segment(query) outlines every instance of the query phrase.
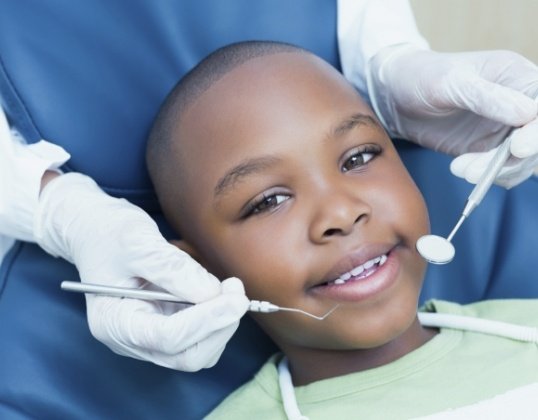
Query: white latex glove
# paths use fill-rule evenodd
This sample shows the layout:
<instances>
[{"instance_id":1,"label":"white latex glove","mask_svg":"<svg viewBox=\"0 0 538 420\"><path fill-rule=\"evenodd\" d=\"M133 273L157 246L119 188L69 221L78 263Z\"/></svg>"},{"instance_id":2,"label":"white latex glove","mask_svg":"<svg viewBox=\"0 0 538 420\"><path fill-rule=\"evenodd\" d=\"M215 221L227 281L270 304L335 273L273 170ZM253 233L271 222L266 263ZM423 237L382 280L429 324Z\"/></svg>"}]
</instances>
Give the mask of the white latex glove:
<instances>
[{"instance_id":1,"label":"white latex glove","mask_svg":"<svg viewBox=\"0 0 538 420\"><path fill-rule=\"evenodd\" d=\"M185 371L195 371L215 364L248 308L248 302L241 282L237 279L229 279L221 283L188 255L166 241L161 235L155 222L142 210L123 199L115 199L104 193L89 177L78 174L66 174L56 178L43 189L36 214L35 229L37 242L51 254L65 258L76 265L82 281L114 286L145 288L149 282L187 301L204 302L180 311L177 304L86 295L88 320L92 334L118 354L149 361L162 366Z\"/></svg>"},{"instance_id":2,"label":"white latex glove","mask_svg":"<svg viewBox=\"0 0 538 420\"><path fill-rule=\"evenodd\" d=\"M487 152L471 153L464 154L456 158L451 162L450 169L453 174L466 180L471 183L476 184L487 167L500 145ZM495 183L508 189L520 183L536 173L536 168L538 168L538 149L534 154L522 159L514 158L510 158L496 178ZM538 133L535 126L531 128L534 132L533 136L523 137L523 141L518 144L530 145L536 147L533 143L538 143L537 139ZM536 125L534 122L520 129L521 131ZM517 149L514 152L514 147L512 143L511 148L512 154L516 155ZM514 132L513 141L519 138Z\"/></svg>"},{"instance_id":3,"label":"white latex glove","mask_svg":"<svg viewBox=\"0 0 538 420\"><path fill-rule=\"evenodd\" d=\"M376 112L392 136L408 139L426 147L456 156L471 152L475 154L461 156L455 159L451 167L454 174L475 182L486 166L493 153L484 153L503 141L511 127L526 126L514 135L511 147L512 155L526 160L519 162L509 161L510 169L503 169L500 179L505 186L513 186L531 175L537 161L538 145L538 109L534 99L538 93L538 67L520 55L509 51L487 51L456 53L440 53L416 48L407 44L402 44L384 49L370 60L367 70L367 80L369 95Z\"/></svg>"}]
</instances>

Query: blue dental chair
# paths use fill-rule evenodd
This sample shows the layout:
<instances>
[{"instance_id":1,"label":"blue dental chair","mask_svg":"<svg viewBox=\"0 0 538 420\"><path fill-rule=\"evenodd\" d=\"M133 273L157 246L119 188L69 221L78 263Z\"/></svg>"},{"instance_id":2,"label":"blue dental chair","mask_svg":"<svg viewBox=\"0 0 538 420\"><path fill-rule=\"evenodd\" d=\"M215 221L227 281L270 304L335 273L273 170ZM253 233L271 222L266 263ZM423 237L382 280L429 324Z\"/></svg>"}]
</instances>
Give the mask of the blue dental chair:
<instances>
[{"instance_id":1,"label":"blue dental chair","mask_svg":"<svg viewBox=\"0 0 538 420\"><path fill-rule=\"evenodd\" d=\"M174 236L161 215L144 164L145 138L162 100L178 79L208 53L225 44L248 39L284 40L307 48L339 68L336 34L336 1L320 0L313 6L311 0L226 0L128 0L1 0L0 5L0 96L8 117L30 143L43 138L63 146L73 156L63 169L88 174L113 196L124 197L146 210L157 220L165 237ZM266 336L246 317L215 368L195 373L177 372L114 354L91 336L86 321L84 297L60 291L61 280L78 280L76 268L63 260L53 258L33 244L17 242L0 266L0 419L149 419L198 419L205 415L235 388L247 380L275 349ZM429 267L422 300L433 297L463 302L500 297L538 297L538 285L534 264L538 242L538 180L532 179L509 192L495 187L455 237L456 259L447 266ZM448 173L449 157L396 140L401 156L423 192L430 210L433 232L446 235L455 223L471 187Z\"/></svg>"}]
</instances>

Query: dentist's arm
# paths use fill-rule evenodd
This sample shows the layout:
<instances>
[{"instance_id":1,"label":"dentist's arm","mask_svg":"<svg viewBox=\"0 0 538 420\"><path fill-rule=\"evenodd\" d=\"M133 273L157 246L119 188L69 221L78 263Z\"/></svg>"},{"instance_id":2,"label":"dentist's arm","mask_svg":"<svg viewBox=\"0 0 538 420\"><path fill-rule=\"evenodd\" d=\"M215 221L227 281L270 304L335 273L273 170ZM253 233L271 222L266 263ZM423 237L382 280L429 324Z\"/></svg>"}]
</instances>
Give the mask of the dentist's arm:
<instances>
[{"instance_id":1,"label":"dentist's arm","mask_svg":"<svg viewBox=\"0 0 538 420\"><path fill-rule=\"evenodd\" d=\"M538 95L538 67L516 53L504 51L486 51L459 53L439 53L430 50L418 31L408 2L403 0L365 0L359 1L341 0L338 6L344 6L349 10L340 10L339 14L345 15L346 33L355 36L355 48L349 40L340 51L344 73L369 97L376 112L392 136L408 139L429 148L458 156L451 165L452 173L475 183L494 153L490 151L502 141L511 127L525 127L514 134L511 149L513 155L524 160L512 162L501 172L498 182L508 187L515 185L529 177L538 163L538 135L537 106L533 99Z\"/></svg>"},{"instance_id":2,"label":"dentist's arm","mask_svg":"<svg viewBox=\"0 0 538 420\"><path fill-rule=\"evenodd\" d=\"M70 155L58 146L45 141L29 145L26 144L10 130L7 120L2 108L0 108L0 234L17 239L25 241L35 242L33 229L35 208L37 207L41 184L41 179L47 170L51 176L56 173L57 169L69 159Z\"/></svg>"},{"instance_id":3,"label":"dentist's arm","mask_svg":"<svg viewBox=\"0 0 538 420\"><path fill-rule=\"evenodd\" d=\"M59 147L46 142L28 145L13 140L2 112L0 122L0 178L2 185L0 192L0 233L28 241L36 242L52 255L62 257L76 265L82 281L129 287L141 287L151 283L187 300L202 303L181 311L169 304L98 296L86 296L88 322L93 335L117 353L148 361L178 370L193 371L214 365L247 309L248 303L241 281L229 279L221 283L186 254L169 244L161 235L155 223L145 212L125 200L108 196L89 177L75 173L60 175L54 170L70 157Z\"/></svg>"}]
</instances>

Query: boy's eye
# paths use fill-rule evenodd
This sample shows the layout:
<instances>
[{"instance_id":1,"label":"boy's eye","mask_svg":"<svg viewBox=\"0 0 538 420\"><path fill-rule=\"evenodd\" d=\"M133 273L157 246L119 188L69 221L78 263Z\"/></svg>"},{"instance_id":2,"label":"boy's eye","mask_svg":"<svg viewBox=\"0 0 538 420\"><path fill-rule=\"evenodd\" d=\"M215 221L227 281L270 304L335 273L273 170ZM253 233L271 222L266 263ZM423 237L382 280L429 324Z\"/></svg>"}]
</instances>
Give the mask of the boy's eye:
<instances>
[{"instance_id":1,"label":"boy's eye","mask_svg":"<svg viewBox=\"0 0 538 420\"><path fill-rule=\"evenodd\" d=\"M354 150L346 157L341 169L344 173L361 167L367 163L379 154L381 153L380 147L373 145L368 145Z\"/></svg>"},{"instance_id":2,"label":"boy's eye","mask_svg":"<svg viewBox=\"0 0 538 420\"><path fill-rule=\"evenodd\" d=\"M255 198L252 202L248 204L244 217L247 217L252 215L261 213L272 210L276 208L282 203L290 198L290 194L274 193L272 194L263 194L260 198Z\"/></svg>"}]
</instances>

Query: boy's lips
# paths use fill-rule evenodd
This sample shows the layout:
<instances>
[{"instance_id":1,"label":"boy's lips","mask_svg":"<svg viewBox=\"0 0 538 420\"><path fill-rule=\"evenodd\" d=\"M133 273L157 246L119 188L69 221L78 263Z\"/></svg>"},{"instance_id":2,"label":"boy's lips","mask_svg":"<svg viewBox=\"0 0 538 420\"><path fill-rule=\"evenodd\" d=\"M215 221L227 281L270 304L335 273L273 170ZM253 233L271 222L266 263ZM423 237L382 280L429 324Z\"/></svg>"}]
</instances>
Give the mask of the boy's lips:
<instances>
[{"instance_id":1,"label":"boy's lips","mask_svg":"<svg viewBox=\"0 0 538 420\"><path fill-rule=\"evenodd\" d=\"M394 245L370 245L348 255L337 263L329 272L322 281L309 289L313 292L335 300L354 301L365 299L389 287L395 282L399 271L399 259Z\"/></svg>"}]
</instances>

